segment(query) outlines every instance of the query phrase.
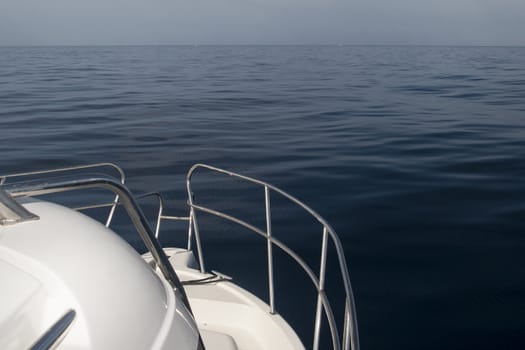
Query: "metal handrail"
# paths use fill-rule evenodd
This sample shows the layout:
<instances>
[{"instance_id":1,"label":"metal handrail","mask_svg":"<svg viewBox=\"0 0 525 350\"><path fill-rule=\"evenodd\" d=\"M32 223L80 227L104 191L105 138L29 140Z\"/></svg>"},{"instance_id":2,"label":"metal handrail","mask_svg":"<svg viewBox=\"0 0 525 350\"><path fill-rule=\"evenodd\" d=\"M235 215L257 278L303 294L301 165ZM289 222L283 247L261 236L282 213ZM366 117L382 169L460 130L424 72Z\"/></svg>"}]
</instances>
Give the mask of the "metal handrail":
<instances>
[{"instance_id":1,"label":"metal handrail","mask_svg":"<svg viewBox=\"0 0 525 350\"><path fill-rule=\"evenodd\" d=\"M161 224L163 220L189 221L191 219L188 217L182 216L164 215L164 199L161 193L157 192L151 192L136 196L137 199L140 199L153 196L157 197L158 201L158 209L156 222L155 233L155 238L158 239L159 237ZM85 208L80 208L83 209Z\"/></svg>"},{"instance_id":2,"label":"metal handrail","mask_svg":"<svg viewBox=\"0 0 525 350\"><path fill-rule=\"evenodd\" d=\"M196 211L204 212L238 224L267 239L268 271L270 308L269 313L275 313L273 270L273 256L272 245L277 246L291 257L300 265L310 278L317 291L318 296L317 301L314 331L313 349L317 350L319 346L322 317L322 310L325 312L331 332L332 340L335 349L354 350L359 350L359 340L355 304L348 271L341 242L333 229L318 213L294 197L274 186L265 182L229 171L204 164L196 164L189 169L186 180L188 195L188 202L190 209L190 218L188 240L192 239L192 228L194 232L201 272L205 273L205 267L200 240L200 235ZM242 220L219 211L195 204L191 184L192 176L198 168L206 169L210 171L231 176L259 186L264 187L265 200L266 232ZM272 235L271 222L270 193L272 191L279 194L303 209L319 222L323 228L320 271L318 277L309 266L298 254ZM340 340L334 315L324 289L326 270L327 246L329 237L335 246L342 279L346 295L342 341ZM189 241L187 246L191 246Z\"/></svg>"},{"instance_id":3,"label":"metal handrail","mask_svg":"<svg viewBox=\"0 0 525 350\"><path fill-rule=\"evenodd\" d=\"M69 329L74 320L76 316L76 310L71 309L67 312L48 329L37 341L31 348L31 350L47 350L55 348L63 337L64 333Z\"/></svg>"},{"instance_id":4,"label":"metal handrail","mask_svg":"<svg viewBox=\"0 0 525 350\"><path fill-rule=\"evenodd\" d=\"M115 179L110 177L92 177L70 180L61 180L41 182L28 182L7 184L3 183L2 187L8 194L15 198L19 197L36 196L77 190L98 188L110 190L118 197L119 203L123 205L133 224L163 275L173 288L176 294L180 296L188 309L191 313L191 308L187 297L183 287L176 273L163 250L140 207L127 187Z\"/></svg>"},{"instance_id":5,"label":"metal handrail","mask_svg":"<svg viewBox=\"0 0 525 350\"><path fill-rule=\"evenodd\" d=\"M7 179L26 177L37 175L51 174L71 172L80 170L96 168L110 168L116 171L119 176L121 185L125 183L125 173L120 167L115 164L107 162L99 163L89 164L67 167L34 171L0 175L0 186L7 184ZM111 223L113 216L119 201L118 195L116 195L112 203L89 205L74 209L81 210L105 207L111 207L106 220L105 226L109 227Z\"/></svg>"}]
</instances>

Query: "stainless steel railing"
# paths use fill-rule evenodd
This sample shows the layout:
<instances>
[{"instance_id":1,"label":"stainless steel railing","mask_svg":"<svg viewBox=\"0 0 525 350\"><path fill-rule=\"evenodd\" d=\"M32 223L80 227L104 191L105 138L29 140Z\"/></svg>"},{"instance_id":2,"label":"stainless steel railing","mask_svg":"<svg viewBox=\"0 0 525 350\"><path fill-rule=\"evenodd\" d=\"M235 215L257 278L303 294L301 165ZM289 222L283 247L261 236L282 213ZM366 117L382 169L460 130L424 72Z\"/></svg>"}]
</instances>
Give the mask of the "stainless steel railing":
<instances>
[{"instance_id":1,"label":"stainless steel railing","mask_svg":"<svg viewBox=\"0 0 525 350\"><path fill-rule=\"evenodd\" d=\"M181 295L191 310L179 279L161 248L158 239L162 220L180 220L188 222L187 250L192 250L192 241L195 241L201 273L206 271L201 243L197 212L204 212L231 221L244 227L265 238L267 245L269 312L275 313L273 246L277 247L293 258L306 273L317 290L317 300L313 340L313 349L319 349L322 312L326 314L334 349L359 350L359 341L355 305L344 253L339 239L332 227L318 214L312 209L294 197L268 183L222 169L203 164L195 164L187 173L187 182L188 202L190 211L189 216L173 216L164 214L164 201L161 193L153 192L134 197L124 185L125 175L121 168L111 163L99 163L93 164L39 171L12 174L0 176L0 186L14 196L33 196L89 188L105 188L111 190L115 195L114 201L107 203L92 204L72 209L81 210L94 208L111 207L106 222L106 227L110 225L117 205L122 204L125 208L139 234L165 277ZM264 188L266 229L264 231L242 220L219 211L199 205L194 202L191 180L197 169L205 169L213 172L231 176ZM304 210L317 220L322 227L322 240L319 275L295 252L274 236L272 230L271 193L279 194ZM329 240L331 240L336 250L337 258L345 293L345 304L343 333L340 337L330 302L325 292L326 264ZM42 183L10 183L11 179L50 174L66 173L95 168L108 168L118 174L117 178L108 178L102 177ZM136 200L150 196L156 197L159 203L155 231L151 229Z\"/></svg>"},{"instance_id":2,"label":"stainless steel railing","mask_svg":"<svg viewBox=\"0 0 525 350\"><path fill-rule=\"evenodd\" d=\"M161 224L163 220L186 221L190 221L190 216L182 216L164 215L164 199L161 193L157 192L151 192L136 196L137 199L142 199L148 197L156 197L158 201L158 208L156 221L155 236L159 240L160 230ZM191 250L191 243L188 243L188 250ZM190 242L190 238L188 238L188 242Z\"/></svg>"},{"instance_id":3,"label":"stainless steel railing","mask_svg":"<svg viewBox=\"0 0 525 350\"><path fill-rule=\"evenodd\" d=\"M156 264L165 278L171 285L176 293L181 297L190 312L191 308L183 287L178 277L168 259L141 209L136 200L127 187L115 179L110 177L86 177L72 180L55 180L14 183L6 184L5 180L0 187L13 198L31 196L37 196L79 190L92 189L96 188L109 190L113 192L117 198L119 202L125 209L134 226L145 245L150 252ZM54 171L47 171L41 173L48 173Z\"/></svg>"},{"instance_id":4,"label":"stainless steel railing","mask_svg":"<svg viewBox=\"0 0 525 350\"><path fill-rule=\"evenodd\" d=\"M123 185L125 184L126 176L123 170L117 164L106 162L100 163L88 164L51 169L0 175L0 186L5 185L17 180L30 178L42 175L61 175L93 169L110 171L114 174L107 174L117 179ZM164 200L162 196L159 192L151 192L135 196L139 200L148 197L156 197L158 201L158 210L155 229L155 238L159 238L161 223L164 220L169 220L190 221L189 217L182 216L164 215ZM112 221L116 209L119 204L119 198L116 194L112 202L105 202L85 205L72 208L72 209L80 211L91 209L110 207L110 210L105 221L105 226L109 227ZM188 249L192 248L190 242Z\"/></svg>"},{"instance_id":5,"label":"stainless steel railing","mask_svg":"<svg viewBox=\"0 0 525 350\"><path fill-rule=\"evenodd\" d=\"M306 272L317 291L317 300L312 349L319 350L320 334L323 310L328 321L334 349L359 350L359 339L354 299L343 249L340 240L331 226L318 214L312 209L294 197L274 186L265 182L219 168L203 164L196 164L188 171L187 178L188 203L190 207L188 238L188 248L191 248L192 235L194 234L196 243L199 263L201 272L205 273L205 264L202 251L197 212L204 212L238 224L265 238L267 242L268 288L270 313L275 313L273 246L278 247L295 260L298 265ZM266 232L240 219L222 212L195 203L191 181L193 176L198 169L202 169L221 174L227 175L264 188L265 204ZM318 276L300 256L272 234L271 204L270 200L271 193L279 194L304 210L319 222L322 227L322 243L320 261L320 270ZM343 325L343 335L340 337L330 302L325 292L327 249L329 240L331 240L335 248L340 272L345 292L345 307Z\"/></svg>"},{"instance_id":6,"label":"stainless steel railing","mask_svg":"<svg viewBox=\"0 0 525 350\"><path fill-rule=\"evenodd\" d=\"M112 163L106 163L99 163L60 168L26 172L14 173L12 174L0 175L0 186L7 184L9 180L33 177L39 175L48 175L65 174L90 169L101 169L105 168L111 170L118 175L117 177L123 186L125 182L125 173L120 167ZM76 210L81 210L105 207L109 207L111 208L105 223L106 228L110 226L113 216L119 201L118 195L115 195L114 200L110 203L103 203L90 205L74 208Z\"/></svg>"}]
</instances>

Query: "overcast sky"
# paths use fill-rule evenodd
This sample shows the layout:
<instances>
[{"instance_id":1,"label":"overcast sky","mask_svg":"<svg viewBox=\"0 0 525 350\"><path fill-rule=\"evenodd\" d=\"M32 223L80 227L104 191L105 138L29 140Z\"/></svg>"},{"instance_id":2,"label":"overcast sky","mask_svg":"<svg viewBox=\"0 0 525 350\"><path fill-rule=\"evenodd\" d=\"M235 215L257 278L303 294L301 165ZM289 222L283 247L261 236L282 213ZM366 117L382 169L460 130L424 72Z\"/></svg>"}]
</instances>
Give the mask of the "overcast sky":
<instances>
[{"instance_id":1,"label":"overcast sky","mask_svg":"<svg viewBox=\"0 0 525 350\"><path fill-rule=\"evenodd\" d=\"M113 45L142 44L339 44L488 45L525 45L525 0L0 0L0 45Z\"/></svg>"}]
</instances>

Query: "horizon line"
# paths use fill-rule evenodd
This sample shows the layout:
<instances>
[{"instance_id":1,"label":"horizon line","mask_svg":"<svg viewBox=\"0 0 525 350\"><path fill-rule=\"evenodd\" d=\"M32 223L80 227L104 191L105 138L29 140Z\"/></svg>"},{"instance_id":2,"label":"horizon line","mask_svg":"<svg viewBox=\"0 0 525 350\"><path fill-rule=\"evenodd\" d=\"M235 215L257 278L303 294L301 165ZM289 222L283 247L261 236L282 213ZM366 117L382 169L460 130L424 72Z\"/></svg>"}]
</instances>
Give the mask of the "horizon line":
<instances>
[{"instance_id":1,"label":"horizon line","mask_svg":"<svg viewBox=\"0 0 525 350\"><path fill-rule=\"evenodd\" d=\"M171 47L175 46L186 47L214 47L221 46L225 47L240 46L281 47L292 46L296 46L345 47L503 47L516 48L525 47L525 44L442 44L348 44L342 43L320 44L307 43L305 44L274 44L270 43L260 44L249 44L245 43L235 44L212 44L206 43L208 44L9 44L5 45L0 43L0 47L4 48L29 47Z\"/></svg>"}]
</instances>

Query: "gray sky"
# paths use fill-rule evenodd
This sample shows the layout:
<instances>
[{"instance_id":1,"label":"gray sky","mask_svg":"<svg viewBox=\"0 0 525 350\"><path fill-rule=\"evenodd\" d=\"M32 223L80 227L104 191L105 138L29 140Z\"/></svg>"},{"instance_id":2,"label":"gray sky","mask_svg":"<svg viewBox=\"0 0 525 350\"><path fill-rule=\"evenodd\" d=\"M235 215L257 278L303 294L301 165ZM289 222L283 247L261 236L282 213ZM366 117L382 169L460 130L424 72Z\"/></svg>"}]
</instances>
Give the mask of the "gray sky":
<instances>
[{"instance_id":1,"label":"gray sky","mask_svg":"<svg viewBox=\"0 0 525 350\"><path fill-rule=\"evenodd\" d=\"M461 45L525 45L525 0L0 0L0 45L66 45L163 44L400 44Z\"/></svg>"}]
</instances>

